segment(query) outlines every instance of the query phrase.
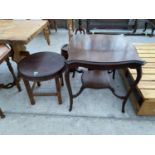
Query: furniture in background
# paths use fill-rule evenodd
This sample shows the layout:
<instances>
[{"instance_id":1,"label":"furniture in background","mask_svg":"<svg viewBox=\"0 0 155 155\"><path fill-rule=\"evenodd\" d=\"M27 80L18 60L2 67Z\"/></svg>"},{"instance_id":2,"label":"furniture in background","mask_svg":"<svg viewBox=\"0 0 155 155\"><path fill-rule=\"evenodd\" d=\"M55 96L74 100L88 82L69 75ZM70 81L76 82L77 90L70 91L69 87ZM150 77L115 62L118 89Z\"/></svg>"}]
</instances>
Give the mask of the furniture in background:
<instances>
[{"instance_id":1,"label":"furniture in background","mask_svg":"<svg viewBox=\"0 0 155 155\"><path fill-rule=\"evenodd\" d=\"M144 22L145 23L144 32L145 32L148 27L151 28L151 32L150 36L154 36L153 35L155 28L155 20L151 19L153 20L149 19L145 19Z\"/></svg>"},{"instance_id":2,"label":"furniture in background","mask_svg":"<svg viewBox=\"0 0 155 155\"><path fill-rule=\"evenodd\" d=\"M130 19L87 19L86 23L86 27L87 33L90 33L90 30L97 29L126 29L133 30L133 34L136 30L134 29L138 28L136 26L136 20L132 19L134 20Z\"/></svg>"},{"instance_id":3,"label":"furniture in background","mask_svg":"<svg viewBox=\"0 0 155 155\"><path fill-rule=\"evenodd\" d=\"M15 74L12 66L10 62L9 58L11 55L11 49L5 45L4 44L0 44L0 64L4 62L5 61L11 74L12 74L13 80L13 82L8 84L4 84L0 83L0 88L7 88L5 89L13 87L15 84L19 92L20 90L21 92L21 88ZM5 116L0 108L0 117L2 118L6 117Z\"/></svg>"},{"instance_id":4,"label":"furniture in background","mask_svg":"<svg viewBox=\"0 0 155 155\"><path fill-rule=\"evenodd\" d=\"M18 65L18 69L20 77L23 79L30 101L32 105L35 104L34 96L57 96L59 104L63 103L62 102L61 95L61 87L59 79L63 72L65 67L65 63L64 58L60 55L56 53L52 52L40 52L28 56L21 60ZM33 91L37 82L39 85L41 81L45 81L50 80L55 78L56 90L58 90L54 93L43 93L35 92ZM29 81L30 81L34 82L31 88L30 84Z\"/></svg>"},{"instance_id":5,"label":"furniture in background","mask_svg":"<svg viewBox=\"0 0 155 155\"><path fill-rule=\"evenodd\" d=\"M75 24L73 19L69 19L68 18L67 23L68 34L69 42L74 33L75 28Z\"/></svg>"},{"instance_id":6,"label":"furniture in background","mask_svg":"<svg viewBox=\"0 0 155 155\"><path fill-rule=\"evenodd\" d=\"M54 28L57 33L57 23L56 19L48 19L49 25L50 28Z\"/></svg>"},{"instance_id":7,"label":"furniture in background","mask_svg":"<svg viewBox=\"0 0 155 155\"><path fill-rule=\"evenodd\" d=\"M80 18L78 21L78 27L75 32L76 35L79 30L80 34L83 34L81 33L85 34L85 30L82 25L82 20Z\"/></svg>"},{"instance_id":8,"label":"furniture in background","mask_svg":"<svg viewBox=\"0 0 155 155\"><path fill-rule=\"evenodd\" d=\"M45 38L48 44L50 44L49 33L48 25L48 21L46 20L0 20L0 42L7 43L10 45L13 51L13 60L18 63L21 59L27 55L28 55L28 52L26 51L26 47L25 45L30 41L37 35L41 32L43 31L44 33Z\"/></svg>"},{"instance_id":9,"label":"furniture in background","mask_svg":"<svg viewBox=\"0 0 155 155\"><path fill-rule=\"evenodd\" d=\"M73 94L70 82L70 78L69 76L70 70L74 69L78 67L84 67L88 69L89 70L111 70L118 69L131 68L136 70L137 75L133 83L127 92L125 96L121 97L122 98L123 98L122 108L122 112L125 112L125 107L127 100L129 97L131 93L136 87L141 78L142 74L142 68L141 66L145 63L139 57L136 50L133 46L132 44L128 43L123 35L76 35L71 38L69 45L68 52L68 60L66 61L66 65L65 78L68 91L70 99L70 106L69 111L73 110L72 109L73 103L73 98L77 97L77 94ZM94 76L93 79L95 78Z\"/></svg>"}]
</instances>

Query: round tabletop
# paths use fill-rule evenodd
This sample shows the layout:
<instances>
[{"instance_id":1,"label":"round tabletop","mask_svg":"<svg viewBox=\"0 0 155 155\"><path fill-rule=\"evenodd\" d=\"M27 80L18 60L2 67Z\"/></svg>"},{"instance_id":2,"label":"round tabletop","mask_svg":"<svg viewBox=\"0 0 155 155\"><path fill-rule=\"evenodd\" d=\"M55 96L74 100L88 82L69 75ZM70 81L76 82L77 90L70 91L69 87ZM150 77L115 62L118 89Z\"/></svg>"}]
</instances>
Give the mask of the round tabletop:
<instances>
[{"instance_id":1,"label":"round tabletop","mask_svg":"<svg viewBox=\"0 0 155 155\"><path fill-rule=\"evenodd\" d=\"M65 61L64 57L59 54L52 52L48 52L44 51L46 52L41 52L35 53L31 55L26 57L22 60L19 62L18 67L19 72L21 76L25 79L35 81L41 81L48 80L55 77L56 76L60 74L63 70L65 66Z\"/></svg>"}]
</instances>

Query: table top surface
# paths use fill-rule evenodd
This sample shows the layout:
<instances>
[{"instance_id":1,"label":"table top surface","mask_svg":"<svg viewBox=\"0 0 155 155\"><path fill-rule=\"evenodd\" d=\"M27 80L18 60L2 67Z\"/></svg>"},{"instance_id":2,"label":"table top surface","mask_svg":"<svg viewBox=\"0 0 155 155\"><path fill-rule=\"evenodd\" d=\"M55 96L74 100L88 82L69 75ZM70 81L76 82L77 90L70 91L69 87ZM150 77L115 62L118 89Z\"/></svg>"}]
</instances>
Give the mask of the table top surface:
<instances>
[{"instance_id":1,"label":"table top surface","mask_svg":"<svg viewBox=\"0 0 155 155\"><path fill-rule=\"evenodd\" d=\"M69 44L68 51L69 55L68 62L81 62L86 63L84 62L104 63L117 64L120 63L131 63L144 64L144 61L142 61L137 52L135 48L131 43L127 42L126 38L122 35L77 35L73 36Z\"/></svg>"},{"instance_id":2,"label":"table top surface","mask_svg":"<svg viewBox=\"0 0 155 155\"><path fill-rule=\"evenodd\" d=\"M52 52L48 52L44 51L46 52L41 52L35 53L27 57L20 61L18 65L19 73L25 77L26 77L31 80L31 79L44 78L44 77L46 78L57 75L64 67L65 66L65 62L64 57L63 57L59 54Z\"/></svg>"},{"instance_id":3,"label":"table top surface","mask_svg":"<svg viewBox=\"0 0 155 155\"><path fill-rule=\"evenodd\" d=\"M0 20L0 41L17 41L26 42L26 43L31 40L34 36L41 32L43 28L47 25L48 22L45 20Z\"/></svg>"}]
</instances>

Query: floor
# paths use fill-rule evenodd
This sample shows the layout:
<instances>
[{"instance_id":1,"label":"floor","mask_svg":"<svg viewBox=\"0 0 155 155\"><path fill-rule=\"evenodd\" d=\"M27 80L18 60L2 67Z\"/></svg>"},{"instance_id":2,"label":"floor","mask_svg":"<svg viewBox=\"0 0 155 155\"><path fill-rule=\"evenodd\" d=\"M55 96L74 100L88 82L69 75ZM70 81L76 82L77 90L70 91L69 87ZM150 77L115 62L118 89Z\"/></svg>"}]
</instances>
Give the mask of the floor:
<instances>
[{"instance_id":1,"label":"floor","mask_svg":"<svg viewBox=\"0 0 155 155\"><path fill-rule=\"evenodd\" d=\"M0 120L0 134L155 134L155 117L151 117L137 116L129 99L128 101L125 114L121 113L121 100L113 96L109 90L94 90L86 89L79 97L75 99L72 112L68 112L69 104L69 100L67 90L65 85L62 89L62 95L63 103L62 105L58 105L56 97L36 97L36 105L31 106L22 81L21 80L22 92L19 93L15 87L9 90L1 89L0 98L0 106L6 114L6 118ZM60 53L60 49L62 45L68 42L68 32L62 28L57 31L59 32L51 31L51 46L48 46L42 34L40 34L30 42L27 46L27 50L33 53L41 51L52 51ZM155 37L141 36L127 36L126 38L131 42L155 42ZM5 64L2 64L0 68L0 82L7 82L12 80L10 75ZM113 82L114 87L117 87L118 93L123 94L126 92L122 82L121 78L117 72L116 78ZM49 91L55 91L55 86L53 80L42 83L41 90L37 88L36 92L37 91L45 90ZM74 79L72 79L73 90L75 93L79 89L81 84L80 79L80 74L77 73ZM14 68L16 68L16 64L12 62Z\"/></svg>"}]
</instances>

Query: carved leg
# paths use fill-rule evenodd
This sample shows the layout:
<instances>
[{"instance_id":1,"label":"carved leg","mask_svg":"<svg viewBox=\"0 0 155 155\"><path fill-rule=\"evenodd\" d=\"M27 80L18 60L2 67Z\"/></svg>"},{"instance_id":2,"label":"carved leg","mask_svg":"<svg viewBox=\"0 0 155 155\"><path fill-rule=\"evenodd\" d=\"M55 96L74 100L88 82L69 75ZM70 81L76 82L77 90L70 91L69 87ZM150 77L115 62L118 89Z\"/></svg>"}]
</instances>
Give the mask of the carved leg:
<instances>
[{"instance_id":1,"label":"carved leg","mask_svg":"<svg viewBox=\"0 0 155 155\"><path fill-rule=\"evenodd\" d=\"M137 69L136 67L137 75L136 80L134 82L131 86L127 93L127 95L126 95L124 100L122 104L122 111L124 114L125 110L125 107L127 100L130 95L133 90L134 92L134 90L139 82L141 78L142 74L142 69L143 68L139 67Z\"/></svg>"},{"instance_id":2,"label":"carved leg","mask_svg":"<svg viewBox=\"0 0 155 155\"><path fill-rule=\"evenodd\" d=\"M44 35L44 36L49 46L50 44L49 31L48 26L47 26L43 29Z\"/></svg>"},{"instance_id":3,"label":"carved leg","mask_svg":"<svg viewBox=\"0 0 155 155\"><path fill-rule=\"evenodd\" d=\"M35 102L33 94L31 87L29 83L29 81L23 79L27 92L28 95L31 103L33 106L35 103Z\"/></svg>"},{"instance_id":4,"label":"carved leg","mask_svg":"<svg viewBox=\"0 0 155 155\"><path fill-rule=\"evenodd\" d=\"M17 63L26 56L30 55L29 54L29 53L30 52L26 51L26 47L25 44L21 43L12 42L11 45L13 52L13 60Z\"/></svg>"},{"instance_id":5,"label":"carved leg","mask_svg":"<svg viewBox=\"0 0 155 155\"><path fill-rule=\"evenodd\" d=\"M73 110L72 109L73 103L73 98L71 86L70 82L69 69L67 68L65 72L65 78L67 89L69 94L70 102L70 106L69 111Z\"/></svg>"},{"instance_id":6,"label":"carved leg","mask_svg":"<svg viewBox=\"0 0 155 155\"><path fill-rule=\"evenodd\" d=\"M7 58L6 61L8 67L10 72L11 72L14 82L15 83L17 88L19 92L21 91L21 87L19 83L19 82L16 77L13 69L11 64L9 60L9 58Z\"/></svg>"},{"instance_id":7,"label":"carved leg","mask_svg":"<svg viewBox=\"0 0 155 155\"><path fill-rule=\"evenodd\" d=\"M2 110L1 109L0 107L0 116L1 118L5 118L5 116Z\"/></svg>"}]
</instances>

